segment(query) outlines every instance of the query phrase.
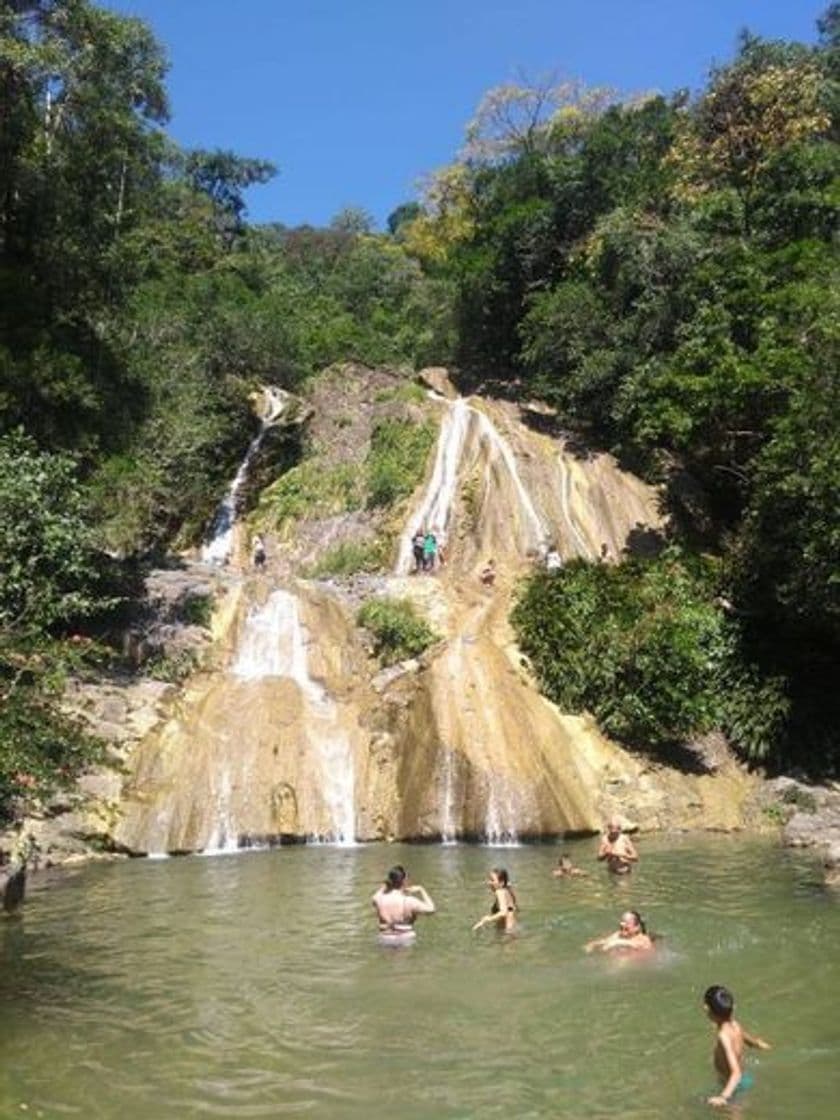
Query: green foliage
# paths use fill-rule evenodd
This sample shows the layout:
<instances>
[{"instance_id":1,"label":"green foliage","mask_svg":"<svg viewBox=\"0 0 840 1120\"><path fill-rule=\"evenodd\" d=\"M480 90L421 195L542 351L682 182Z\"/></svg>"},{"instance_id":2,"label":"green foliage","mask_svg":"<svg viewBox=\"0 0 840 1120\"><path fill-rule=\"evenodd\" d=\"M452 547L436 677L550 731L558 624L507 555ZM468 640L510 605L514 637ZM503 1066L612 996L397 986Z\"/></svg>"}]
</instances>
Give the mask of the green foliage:
<instances>
[{"instance_id":1,"label":"green foliage","mask_svg":"<svg viewBox=\"0 0 840 1120\"><path fill-rule=\"evenodd\" d=\"M195 673L204 664L201 652L195 649L185 648L171 654L160 654L150 657L143 665L142 670L144 675L156 680L174 684L180 683Z\"/></svg>"},{"instance_id":2,"label":"green foliage","mask_svg":"<svg viewBox=\"0 0 840 1120\"><path fill-rule=\"evenodd\" d=\"M628 561L617 567L575 561L556 573L537 573L526 584L512 616L521 647L531 661L543 691L565 711L592 711L605 733L632 745L660 749L719 727L727 731L734 745L751 759L762 758L778 736L787 709L777 684L765 681L759 685L744 670L738 648L739 634L715 601L710 575L672 550L653 561Z\"/></svg>"},{"instance_id":3,"label":"green foliage","mask_svg":"<svg viewBox=\"0 0 840 1120\"><path fill-rule=\"evenodd\" d=\"M366 600L357 615L357 623L372 635L374 652L383 666L390 665L402 660L418 656L437 640L437 636L424 620L418 616L416 609L410 600L383 597Z\"/></svg>"},{"instance_id":4,"label":"green foliage","mask_svg":"<svg viewBox=\"0 0 840 1120\"><path fill-rule=\"evenodd\" d=\"M345 541L325 551L307 573L308 578L346 577L359 573L370 573L382 570L388 564L392 543L388 537L376 536L369 540L353 540Z\"/></svg>"},{"instance_id":5,"label":"green foliage","mask_svg":"<svg viewBox=\"0 0 840 1120\"><path fill-rule=\"evenodd\" d=\"M360 508L362 500L360 472L349 463L327 469L316 460L309 458L287 472L263 493L260 502L260 511L269 517L277 528L282 528L291 522L303 517L322 517Z\"/></svg>"},{"instance_id":6,"label":"green foliage","mask_svg":"<svg viewBox=\"0 0 840 1120\"><path fill-rule=\"evenodd\" d=\"M419 383L412 381L406 381L396 386L379 390L375 395L374 399L376 403L395 403L414 404L423 403L426 398L426 391Z\"/></svg>"},{"instance_id":7,"label":"green foliage","mask_svg":"<svg viewBox=\"0 0 840 1120\"><path fill-rule=\"evenodd\" d=\"M101 562L94 549L92 529L85 512L75 461L68 454L39 452L32 441L19 432L0 438L0 630L38 633L85 618L112 604L100 594Z\"/></svg>"},{"instance_id":8,"label":"green foliage","mask_svg":"<svg viewBox=\"0 0 840 1120\"><path fill-rule=\"evenodd\" d=\"M370 450L366 460L367 482L367 506L372 507L390 506L411 495L424 476L427 456L435 441L436 433L433 424L390 419L386 419L377 423L372 433Z\"/></svg>"}]
</instances>

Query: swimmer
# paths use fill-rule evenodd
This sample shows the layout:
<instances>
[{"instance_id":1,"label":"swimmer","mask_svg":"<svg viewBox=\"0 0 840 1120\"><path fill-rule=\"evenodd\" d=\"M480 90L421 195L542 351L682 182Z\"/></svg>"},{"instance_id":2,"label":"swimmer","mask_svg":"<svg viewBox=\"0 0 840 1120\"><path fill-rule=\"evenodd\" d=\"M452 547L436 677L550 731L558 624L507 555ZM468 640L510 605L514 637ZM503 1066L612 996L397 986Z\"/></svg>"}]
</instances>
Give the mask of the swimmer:
<instances>
[{"instance_id":1,"label":"swimmer","mask_svg":"<svg viewBox=\"0 0 840 1120\"><path fill-rule=\"evenodd\" d=\"M390 869L383 884L370 900L377 914L380 938L383 943L397 945L412 943L416 935L413 925L418 915L435 913L435 905L424 888L418 884L408 886L408 874L400 864Z\"/></svg>"},{"instance_id":2,"label":"swimmer","mask_svg":"<svg viewBox=\"0 0 840 1120\"><path fill-rule=\"evenodd\" d=\"M613 817L607 824L596 856L599 861L607 861L608 870L612 873L618 875L628 874L632 869L632 864L638 862L639 856L631 840L623 833L621 822L617 817Z\"/></svg>"},{"instance_id":3,"label":"swimmer","mask_svg":"<svg viewBox=\"0 0 840 1120\"><path fill-rule=\"evenodd\" d=\"M704 992L704 1008L708 1017L716 1026L716 1042L713 1055L714 1065L723 1085L720 1093L707 1099L708 1103L717 1107L726 1106L738 1094L752 1085L752 1076L743 1070L743 1055L745 1046L766 1050L772 1049L762 1038L750 1034L732 1017L734 1006L734 997L728 989L719 985L713 985Z\"/></svg>"},{"instance_id":4,"label":"swimmer","mask_svg":"<svg viewBox=\"0 0 840 1120\"><path fill-rule=\"evenodd\" d=\"M650 951L654 948L653 940L647 932L645 924L639 913L634 910L624 912L621 916L618 930L601 938L592 940L585 945L585 951L589 953L597 949L603 952L609 952L615 950Z\"/></svg>"},{"instance_id":5,"label":"swimmer","mask_svg":"<svg viewBox=\"0 0 840 1120\"><path fill-rule=\"evenodd\" d=\"M486 925L494 924L506 933L513 932L516 927L516 915L518 908L516 897L510 885L508 872L502 868L494 868L488 876L487 885L493 895L494 900L489 913L483 917L473 926L471 930L476 931Z\"/></svg>"},{"instance_id":6,"label":"swimmer","mask_svg":"<svg viewBox=\"0 0 840 1120\"><path fill-rule=\"evenodd\" d=\"M571 859L566 853L559 857L557 866L553 869L552 874L554 878L561 878L584 877L588 876L588 872L573 865Z\"/></svg>"}]
</instances>

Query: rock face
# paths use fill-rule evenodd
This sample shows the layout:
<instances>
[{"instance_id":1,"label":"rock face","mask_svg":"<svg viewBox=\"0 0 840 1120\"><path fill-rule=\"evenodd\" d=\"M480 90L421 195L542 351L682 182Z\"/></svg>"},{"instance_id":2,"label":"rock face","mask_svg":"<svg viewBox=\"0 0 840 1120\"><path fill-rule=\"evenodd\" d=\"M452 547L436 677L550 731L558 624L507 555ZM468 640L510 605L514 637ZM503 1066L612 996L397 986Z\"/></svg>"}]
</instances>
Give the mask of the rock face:
<instances>
[{"instance_id":1,"label":"rock face","mask_svg":"<svg viewBox=\"0 0 840 1120\"><path fill-rule=\"evenodd\" d=\"M497 841L595 830L615 812L646 830L754 827L767 819L755 779L735 762L720 739L696 743L690 774L628 752L603 737L589 717L563 714L538 693L508 623L518 581L552 548L566 561L578 556L613 563L625 551L651 547L662 535L659 495L604 454L591 453L556 435L541 413L482 398L459 399L443 370L423 371L435 394L420 399L395 376L348 365L315 383L314 414L305 408L312 474L362 469L377 413L439 424L438 443L415 495L396 510L307 508L276 537L263 525L270 562L257 573L235 547L222 573L190 562L148 577L149 622L142 639L167 649L195 639L209 656L181 687L137 679L76 687L67 702L113 746L117 767L86 778L82 801L30 823L45 860L80 858L92 849L140 854L193 851L318 838L347 843L357 840L482 838ZM354 619L360 601L381 593L411 602L439 637L421 657L383 670L373 661ZM391 570L318 580L303 577L324 552L345 541L388 540L394 540ZM437 531L447 562L433 574L412 574L411 536L419 525ZM481 574L491 559L496 578L488 585ZM204 613L210 595L215 607L210 627Z\"/></svg>"},{"instance_id":2,"label":"rock face","mask_svg":"<svg viewBox=\"0 0 840 1120\"><path fill-rule=\"evenodd\" d=\"M630 754L603 738L589 718L566 716L540 696L519 656L508 621L516 584L551 544L562 556L617 559L623 550L661 535L658 493L622 471L609 456L588 453L521 421L517 408L500 402L458 398L441 369L422 375L436 393L419 415L437 417L441 436L426 480L403 515L392 575L316 583L293 578L292 560L311 562L314 550L334 544L334 517L303 516L288 542L271 541L272 570L245 583L227 620L227 658L216 671L195 677L181 693L171 716L134 753L113 840L132 852L181 851L315 837L344 841L356 839L479 837L500 840L596 830L616 810L645 829L673 827L731 829L756 821L753 799L756 781L737 765L720 742L699 745L704 764L688 775ZM351 619L361 589L411 600L441 638L420 660L380 672L371 662ZM446 565L433 576L410 574L410 535L419 523L435 529L446 542ZM327 471L331 454L362 462L364 433L340 424L334 433L314 420L314 441ZM380 374L368 385L355 366L342 374L342 389L367 406L391 392ZM480 571L491 558L497 575L491 589L481 584Z\"/></svg>"},{"instance_id":3,"label":"rock face","mask_svg":"<svg viewBox=\"0 0 840 1120\"><path fill-rule=\"evenodd\" d=\"M22 904L25 896L26 876L26 869L24 865L15 867L0 867L0 902L5 913L14 913Z\"/></svg>"},{"instance_id":4,"label":"rock face","mask_svg":"<svg viewBox=\"0 0 840 1120\"><path fill-rule=\"evenodd\" d=\"M823 853L826 885L835 887L840 885L840 788L814 786L788 778L780 778L768 784L768 791L773 799L772 803L776 811L787 818L783 830L783 841L787 846L817 849Z\"/></svg>"}]
</instances>

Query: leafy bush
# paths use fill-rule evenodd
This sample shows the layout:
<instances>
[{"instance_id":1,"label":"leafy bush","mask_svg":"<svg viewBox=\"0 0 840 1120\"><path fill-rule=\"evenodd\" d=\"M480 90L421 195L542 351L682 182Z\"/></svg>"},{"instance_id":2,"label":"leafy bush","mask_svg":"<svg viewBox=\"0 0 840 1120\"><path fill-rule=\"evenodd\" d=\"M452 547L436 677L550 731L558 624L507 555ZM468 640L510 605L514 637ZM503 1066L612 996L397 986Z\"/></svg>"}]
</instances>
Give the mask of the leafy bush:
<instances>
[{"instance_id":1,"label":"leafy bush","mask_svg":"<svg viewBox=\"0 0 840 1120\"><path fill-rule=\"evenodd\" d=\"M370 450L366 460L367 480L367 503L369 507L389 506L410 495L423 478L428 454L435 441L436 432L434 426L428 423L419 424L406 420L385 419L379 422L373 430Z\"/></svg>"},{"instance_id":2,"label":"leafy bush","mask_svg":"<svg viewBox=\"0 0 840 1120\"><path fill-rule=\"evenodd\" d=\"M260 505L270 516L278 528L282 528L286 523L305 516L326 516L358 508L362 502L359 470L348 463L328 469L314 459L305 461L288 471L264 492Z\"/></svg>"},{"instance_id":3,"label":"leafy bush","mask_svg":"<svg viewBox=\"0 0 840 1120\"><path fill-rule=\"evenodd\" d=\"M40 452L32 441L19 432L0 438L0 626L18 631L40 631L91 615L111 603L100 594L101 562L94 549L92 528L87 520L75 461L69 454Z\"/></svg>"},{"instance_id":4,"label":"leafy bush","mask_svg":"<svg viewBox=\"0 0 840 1120\"><path fill-rule=\"evenodd\" d=\"M69 668L79 668L79 653L64 644L44 641L7 641L0 630L0 821L10 820L22 805L43 801L60 789L70 789L81 772L91 765L104 760L105 748L102 742L85 732L81 725L63 713L58 706Z\"/></svg>"},{"instance_id":5,"label":"leafy bush","mask_svg":"<svg viewBox=\"0 0 840 1120\"><path fill-rule=\"evenodd\" d=\"M392 542L385 537L377 536L365 541L357 540L344 541L323 553L306 574L312 578L323 578L333 576L347 576L362 572L368 573L380 570L387 564Z\"/></svg>"},{"instance_id":6,"label":"leafy bush","mask_svg":"<svg viewBox=\"0 0 840 1120\"><path fill-rule=\"evenodd\" d=\"M437 640L437 636L424 620L419 617L414 606L409 600L382 597L368 600L360 609L357 615L357 622L372 634L374 645L374 652L382 665L390 665L402 660L417 656Z\"/></svg>"},{"instance_id":7,"label":"leafy bush","mask_svg":"<svg viewBox=\"0 0 840 1120\"><path fill-rule=\"evenodd\" d=\"M744 668L739 652L739 632L717 603L710 575L699 563L691 564L673 548L654 560L633 560L616 567L575 561L557 573L537 573L525 584L512 616L522 648L531 661L543 691L565 711L592 711L605 733L632 745L660 748L721 727L741 752L753 759L763 758L778 738L787 711L777 682L757 679Z\"/></svg>"}]
</instances>

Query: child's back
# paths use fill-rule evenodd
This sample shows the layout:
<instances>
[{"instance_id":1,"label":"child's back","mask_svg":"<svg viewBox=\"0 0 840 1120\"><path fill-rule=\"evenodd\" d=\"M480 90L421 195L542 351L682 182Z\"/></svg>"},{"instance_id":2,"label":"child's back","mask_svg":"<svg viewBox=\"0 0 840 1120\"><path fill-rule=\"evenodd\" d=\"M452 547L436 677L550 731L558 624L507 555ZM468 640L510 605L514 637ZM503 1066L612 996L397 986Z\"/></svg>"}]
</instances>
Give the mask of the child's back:
<instances>
[{"instance_id":1,"label":"child's back","mask_svg":"<svg viewBox=\"0 0 840 1120\"><path fill-rule=\"evenodd\" d=\"M704 1003L708 1016L716 1024L717 1032L713 1057L715 1068L723 1084L721 1091L718 1095L709 1098L709 1103L718 1106L727 1104L736 1093L749 1087L752 1082L751 1075L744 1072L743 1063L744 1046L749 1046L761 1049L770 1049L769 1044L762 1039L747 1032L732 1016L734 1001L732 994L724 987L716 985L705 990Z\"/></svg>"}]
</instances>

